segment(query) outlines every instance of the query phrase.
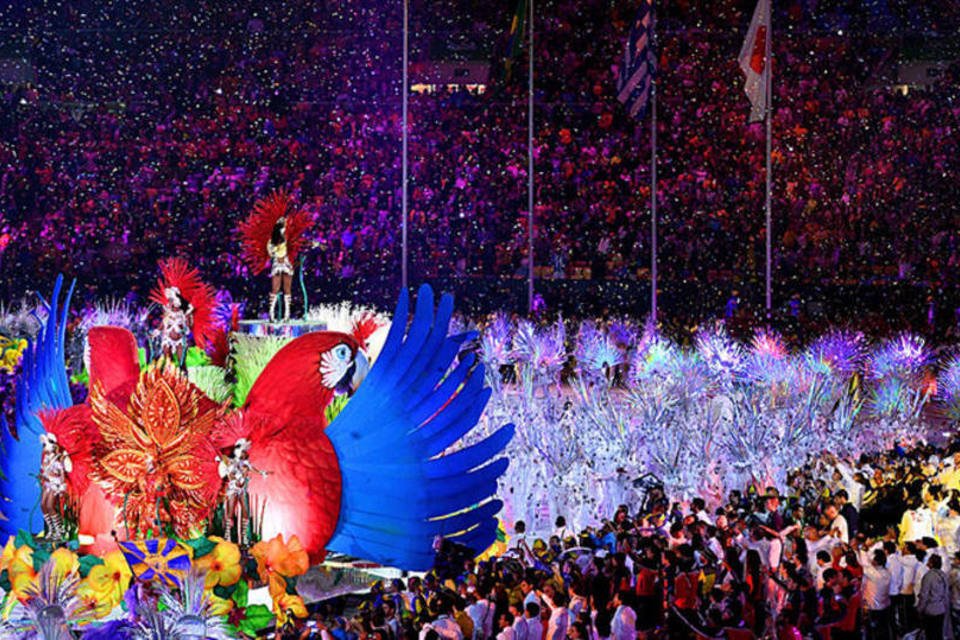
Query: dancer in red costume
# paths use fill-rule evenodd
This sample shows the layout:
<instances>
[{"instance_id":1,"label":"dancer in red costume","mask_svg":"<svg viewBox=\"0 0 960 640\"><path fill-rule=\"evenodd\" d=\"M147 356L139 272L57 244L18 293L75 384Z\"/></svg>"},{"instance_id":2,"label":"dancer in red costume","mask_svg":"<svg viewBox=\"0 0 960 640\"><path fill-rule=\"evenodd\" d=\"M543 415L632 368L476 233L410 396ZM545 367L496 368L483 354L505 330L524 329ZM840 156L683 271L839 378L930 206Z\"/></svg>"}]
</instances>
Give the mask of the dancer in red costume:
<instances>
[{"instance_id":1,"label":"dancer in red costume","mask_svg":"<svg viewBox=\"0 0 960 640\"><path fill-rule=\"evenodd\" d=\"M205 349L212 342L215 331L213 320L213 313L216 305L215 292L213 288L202 281L197 270L190 267L184 259L176 258L160 262L161 274L157 286L151 293L151 301L161 305L163 310L162 325L159 333L161 340L161 355L177 364L181 362L186 346L187 333L192 332L194 341L200 349Z\"/></svg>"},{"instance_id":2,"label":"dancer in red costume","mask_svg":"<svg viewBox=\"0 0 960 640\"><path fill-rule=\"evenodd\" d=\"M256 202L252 212L238 229L242 245L242 258L254 275L261 273L270 265L271 291L269 299L269 317L272 322L277 321L276 310L277 298L282 289L284 297L284 320L289 320L291 311L292 280L295 262L302 248L304 233L311 223L307 212L296 207L291 196L285 191L277 191Z\"/></svg>"},{"instance_id":3,"label":"dancer in red costume","mask_svg":"<svg viewBox=\"0 0 960 640\"><path fill-rule=\"evenodd\" d=\"M250 463L249 454L251 443L244 438L240 438L236 443L230 455L225 457L219 457L218 472L224 482L223 495L224 514L223 518L224 528L224 538L232 542L232 531L235 521L239 519L238 528L238 541L241 546L246 548L249 544L250 510L248 490L250 473L254 472L266 477L267 473L257 469Z\"/></svg>"},{"instance_id":4,"label":"dancer in red costume","mask_svg":"<svg viewBox=\"0 0 960 640\"><path fill-rule=\"evenodd\" d=\"M64 540L66 536L66 530L63 523L62 512L68 489L67 484L67 475L73 471L71 458L64 448L60 446L55 435L51 433L44 433L40 437L43 448L39 480L41 484L41 510L46 528L46 534L49 539L56 541Z\"/></svg>"}]
</instances>

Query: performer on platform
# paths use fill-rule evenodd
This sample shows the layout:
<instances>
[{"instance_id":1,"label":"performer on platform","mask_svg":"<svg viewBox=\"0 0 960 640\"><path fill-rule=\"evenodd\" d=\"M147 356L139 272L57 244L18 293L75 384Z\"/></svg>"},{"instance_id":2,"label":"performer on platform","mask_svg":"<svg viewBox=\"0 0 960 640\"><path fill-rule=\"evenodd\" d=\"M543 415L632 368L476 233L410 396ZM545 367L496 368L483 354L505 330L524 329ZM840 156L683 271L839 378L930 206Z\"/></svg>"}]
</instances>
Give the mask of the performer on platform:
<instances>
[{"instance_id":1,"label":"performer on platform","mask_svg":"<svg viewBox=\"0 0 960 640\"><path fill-rule=\"evenodd\" d=\"M236 443L231 454L227 458L218 457L218 472L224 483L224 539L231 540L234 521L239 511L239 545L244 546L249 544L248 534L250 517L248 488L250 472L255 472L265 477L268 473L254 468L249 460L250 441L245 438L241 438Z\"/></svg>"},{"instance_id":2,"label":"performer on platform","mask_svg":"<svg viewBox=\"0 0 960 640\"><path fill-rule=\"evenodd\" d=\"M297 208L291 196L286 191L277 191L255 203L252 213L241 224L238 230L242 245L242 258L255 276L270 266L271 292L269 298L269 318L272 323L278 321L277 306L278 297L282 289L284 301L283 320L289 320L291 313L294 266L304 240L304 234L310 224L309 215L304 211Z\"/></svg>"},{"instance_id":3,"label":"performer on platform","mask_svg":"<svg viewBox=\"0 0 960 640\"><path fill-rule=\"evenodd\" d=\"M162 324L159 333L161 341L160 347L161 355L176 363L180 362L184 352L186 339L193 321L194 308L177 287L167 287L164 292L166 302L163 306Z\"/></svg>"},{"instance_id":4,"label":"performer on platform","mask_svg":"<svg viewBox=\"0 0 960 640\"><path fill-rule=\"evenodd\" d=\"M40 437L42 448L42 455L40 473L41 495L41 511L45 524L47 537L52 540L61 541L65 539L66 535L62 513L65 498L67 494L66 475L72 472L72 462L69 455L59 444L55 435L44 432Z\"/></svg>"},{"instance_id":5,"label":"performer on platform","mask_svg":"<svg viewBox=\"0 0 960 640\"><path fill-rule=\"evenodd\" d=\"M169 359L179 365L187 346L187 336L192 333L194 341L198 347L205 350L212 340L215 332L213 313L216 306L216 297L214 289L202 281L197 270L191 268L183 258L176 258L160 262L161 276L155 289L151 291L150 300L162 306L162 320L159 332L161 356Z\"/></svg>"},{"instance_id":6,"label":"performer on platform","mask_svg":"<svg viewBox=\"0 0 960 640\"><path fill-rule=\"evenodd\" d=\"M286 216L281 216L275 224L266 249L271 260L271 292L269 300L270 306L269 314L272 321L275 317L275 309L278 295L282 286L284 298L284 321L289 320L291 307L292 281L294 269L290 261L286 237Z\"/></svg>"}]
</instances>

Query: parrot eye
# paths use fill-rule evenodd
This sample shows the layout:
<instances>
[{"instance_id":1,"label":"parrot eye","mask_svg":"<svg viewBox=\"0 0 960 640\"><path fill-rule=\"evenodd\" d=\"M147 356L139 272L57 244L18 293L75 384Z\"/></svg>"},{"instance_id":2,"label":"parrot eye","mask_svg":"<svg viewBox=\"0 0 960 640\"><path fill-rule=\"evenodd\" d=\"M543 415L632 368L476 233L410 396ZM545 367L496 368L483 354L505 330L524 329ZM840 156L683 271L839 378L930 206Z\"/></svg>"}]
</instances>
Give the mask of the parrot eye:
<instances>
[{"instance_id":1,"label":"parrot eye","mask_svg":"<svg viewBox=\"0 0 960 640\"><path fill-rule=\"evenodd\" d=\"M320 369L319 369L324 385L332 389L337 387L347 374L351 366L353 359L353 353L348 344L339 344L321 355Z\"/></svg>"}]
</instances>

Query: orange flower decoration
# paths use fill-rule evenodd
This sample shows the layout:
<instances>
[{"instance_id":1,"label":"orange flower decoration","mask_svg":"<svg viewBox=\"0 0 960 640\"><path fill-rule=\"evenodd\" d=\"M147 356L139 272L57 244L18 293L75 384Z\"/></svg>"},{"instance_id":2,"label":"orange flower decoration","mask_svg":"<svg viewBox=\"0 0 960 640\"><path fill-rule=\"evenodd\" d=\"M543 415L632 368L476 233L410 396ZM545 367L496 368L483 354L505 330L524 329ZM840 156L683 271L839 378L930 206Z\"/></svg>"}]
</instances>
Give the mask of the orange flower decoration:
<instances>
[{"instance_id":1,"label":"orange flower decoration","mask_svg":"<svg viewBox=\"0 0 960 640\"><path fill-rule=\"evenodd\" d=\"M268 581L270 575L275 574L285 577L294 577L304 574L309 568L309 558L297 536L292 536L286 544L281 533L267 542L262 541L258 543L251 549L251 553L257 562L258 572L261 580Z\"/></svg>"},{"instance_id":2,"label":"orange flower decoration","mask_svg":"<svg viewBox=\"0 0 960 640\"><path fill-rule=\"evenodd\" d=\"M91 391L92 418L103 438L96 451L95 476L115 505L124 508L125 518L132 531L141 532L148 531L159 517L161 524L172 524L177 535L186 538L201 528L215 504L220 484L214 460L216 453L209 439L210 432L223 417L223 409L210 401L174 367L157 367L143 373L126 409L122 409L104 395L102 388L96 384Z\"/></svg>"},{"instance_id":3,"label":"orange flower decoration","mask_svg":"<svg viewBox=\"0 0 960 640\"><path fill-rule=\"evenodd\" d=\"M309 569L309 559L297 536L292 536L286 544L281 533L276 537L266 542L262 541L258 543L251 549L251 553L257 562L258 573L261 580L267 583L269 592L276 606L278 599L284 595L286 590L286 578L302 575Z\"/></svg>"},{"instance_id":4,"label":"orange flower decoration","mask_svg":"<svg viewBox=\"0 0 960 640\"><path fill-rule=\"evenodd\" d=\"M298 595L293 595L284 593L279 598L274 600L274 612L277 617L277 627L285 625L291 618L306 618L308 615L303 599Z\"/></svg>"}]
</instances>

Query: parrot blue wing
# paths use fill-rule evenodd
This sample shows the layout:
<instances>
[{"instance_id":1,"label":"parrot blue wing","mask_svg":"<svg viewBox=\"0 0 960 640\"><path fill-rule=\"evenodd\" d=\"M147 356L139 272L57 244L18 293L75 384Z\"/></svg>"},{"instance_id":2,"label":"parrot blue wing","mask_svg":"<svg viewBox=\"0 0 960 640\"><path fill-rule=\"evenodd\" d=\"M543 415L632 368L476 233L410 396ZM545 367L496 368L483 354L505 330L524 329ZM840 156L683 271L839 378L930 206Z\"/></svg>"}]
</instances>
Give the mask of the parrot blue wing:
<instances>
[{"instance_id":1,"label":"parrot blue wing","mask_svg":"<svg viewBox=\"0 0 960 640\"><path fill-rule=\"evenodd\" d=\"M501 501L492 499L500 476L506 471L508 460L499 456L514 435L514 425L506 425L483 440L442 456L476 425L491 392L483 387L484 371L471 354L450 371L465 336L447 336L453 305L452 296L444 295L435 311L433 291L426 285L420 288L412 321L407 329L409 298L406 290L401 293L389 334L378 359L350 402L325 431L337 453L342 479L342 496L338 522L327 549L408 570L427 570L434 562L433 541L438 535L482 552L495 540Z\"/></svg>"},{"instance_id":2,"label":"parrot blue wing","mask_svg":"<svg viewBox=\"0 0 960 640\"><path fill-rule=\"evenodd\" d=\"M34 533L42 529L42 515L39 508L40 488L37 476L40 468L42 448L38 437L43 433L43 427L37 415L41 410L66 408L73 405L64 358L68 312L75 282L71 283L61 307L60 300L63 287L63 275L57 277L50 303L44 301L48 314L35 340L30 342L23 353L20 372L16 380L16 401L15 412L16 438L8 428L0 428L0 473L0 532L3 536L14 535L21 529Z\"/></svg>"}]
</instances>

